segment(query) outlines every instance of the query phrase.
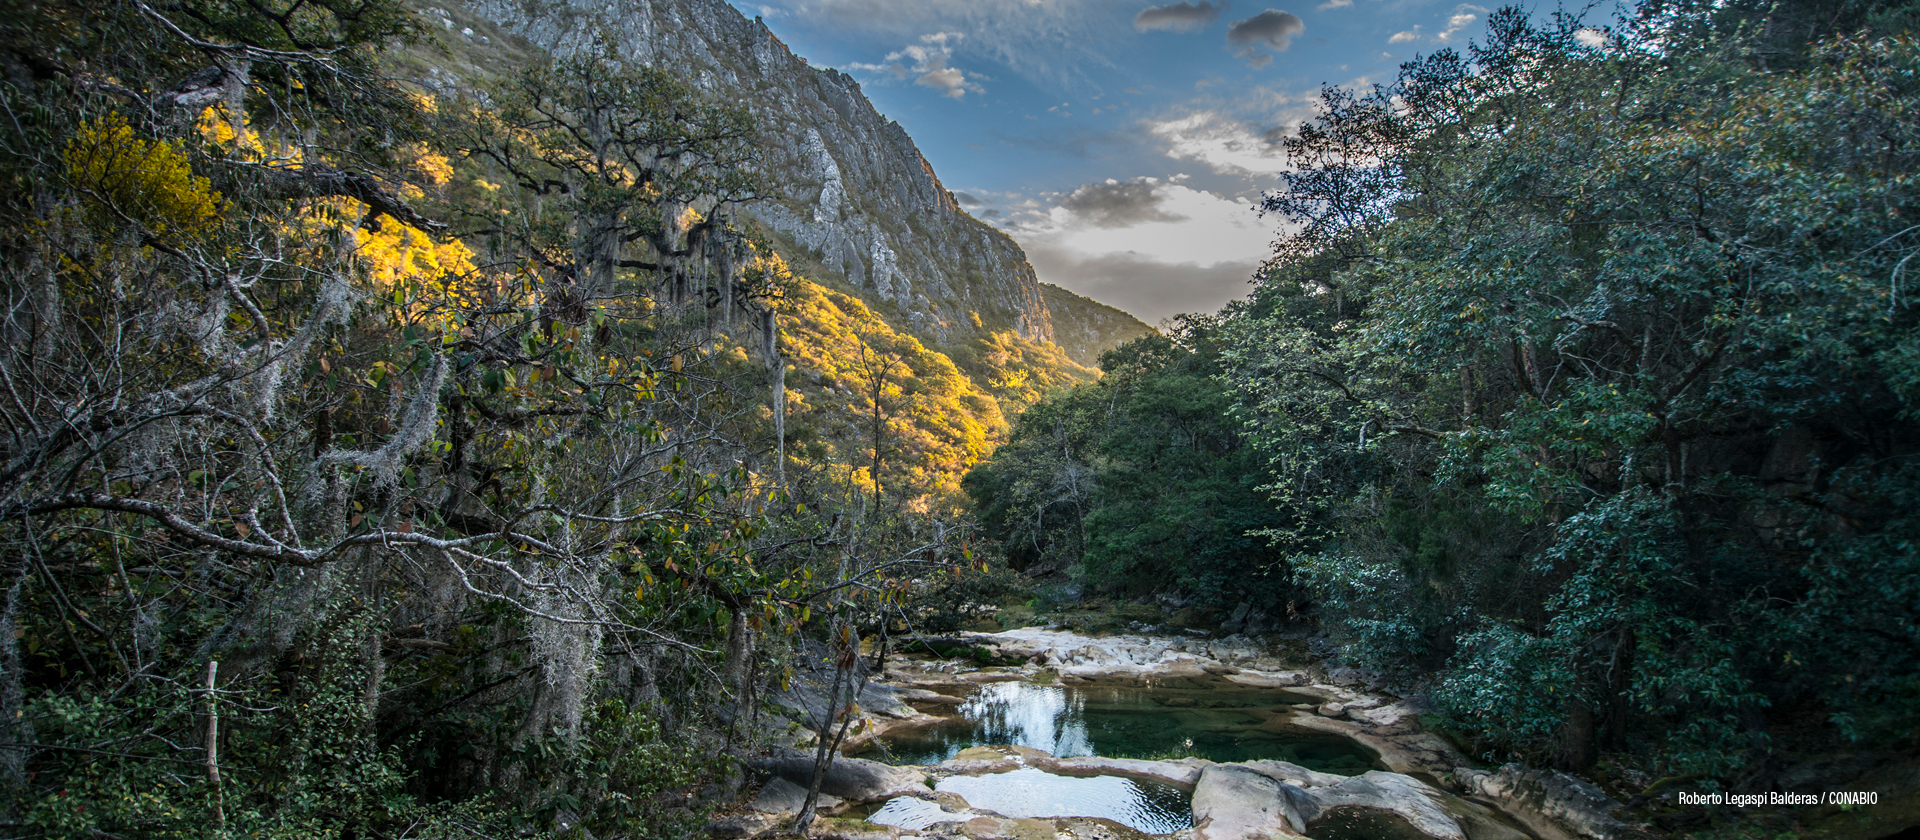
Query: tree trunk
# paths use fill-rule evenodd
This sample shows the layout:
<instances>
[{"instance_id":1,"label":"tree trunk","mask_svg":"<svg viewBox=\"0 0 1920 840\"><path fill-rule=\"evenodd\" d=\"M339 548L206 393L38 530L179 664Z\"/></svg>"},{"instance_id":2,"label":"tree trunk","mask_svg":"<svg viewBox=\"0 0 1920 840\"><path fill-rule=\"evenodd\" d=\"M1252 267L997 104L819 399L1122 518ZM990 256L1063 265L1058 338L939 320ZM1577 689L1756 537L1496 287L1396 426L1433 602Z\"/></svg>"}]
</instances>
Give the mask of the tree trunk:
<instances>
[{"instance_id":1,"label":"tree trunk","mask_svg":"<svg viewBox=\"0 0 1920 840\"><path fill-rule=\"evenodd\" d=\"M1569 703L1567 721L1562 733L1563 737L1560 760L1561 769L1576 772L1582 772L1592 767L1597 759L1595 744L1595 722L1592 708L1583 701L1575 700Z\"/></svg>"}]
</instances>

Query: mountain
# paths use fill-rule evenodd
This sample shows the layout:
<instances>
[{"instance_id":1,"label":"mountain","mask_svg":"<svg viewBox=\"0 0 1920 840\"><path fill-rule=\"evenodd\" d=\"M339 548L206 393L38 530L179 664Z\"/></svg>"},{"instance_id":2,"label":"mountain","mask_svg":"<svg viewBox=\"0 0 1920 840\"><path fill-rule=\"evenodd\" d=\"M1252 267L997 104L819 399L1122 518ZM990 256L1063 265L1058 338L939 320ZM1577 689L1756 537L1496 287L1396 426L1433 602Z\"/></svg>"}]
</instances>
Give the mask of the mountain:
<instances>
[{"instance_id":1,"label":"mountain","mask_svg":"<svg viewBox=\"0 0 1920 840\"><path fill-rule=\"evenodd\" d=\"M1053 322L1054 342L1059 345L1068 357L1083 365L1096 366L1102 353L1134 339L1154 333L1154 329L1128 313L1116 308L1085 297L1053 284L1041 283L1042 294Z\"/></svg>"},{"instance_id":2,"label":"mountain","mask_svg":"<svg viewBox=\"0 0 1920 840\"><path fill-rule=\"evenodd\" d=\"M750 20L722 0L623 0L606 4L575 0L473 0L462 5L420 9L429 30L438 30L446 50L427 75L429 84L457 86L463 74L493 75L516 62L508 54L542 52L565 56L592 49L605 37L621 53L648 65L683 73L683 80L706 93L742 103L762 128L763 165L772 197L747 209L756 221L782 234L878 309L898 316L900 327L938 347L1009 330L1030 341L1054 341L1057 333L1047 297L1018 244L962 210L901 126L878 113L852 77L835 70L814 68L790 51L758 18ZM1076 346L1099 344L1085 330L1105 328L1117 319L1076 319ZM1121 331L1143 330L1135 319Z\"/></svg>"}]
</instances>

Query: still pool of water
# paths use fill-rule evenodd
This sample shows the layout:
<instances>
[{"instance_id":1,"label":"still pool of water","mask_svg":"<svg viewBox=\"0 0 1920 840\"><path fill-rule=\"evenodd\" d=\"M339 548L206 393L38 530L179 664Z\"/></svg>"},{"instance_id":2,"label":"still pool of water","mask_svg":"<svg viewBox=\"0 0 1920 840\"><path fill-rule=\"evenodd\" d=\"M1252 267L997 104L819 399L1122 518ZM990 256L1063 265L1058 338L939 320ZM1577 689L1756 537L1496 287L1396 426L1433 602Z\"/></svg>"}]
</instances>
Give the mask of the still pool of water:
<instances>
[{"instance_id":1,"label":"still pool of water","mask_svg":"<svg viewBox=\"0 0 1920 840\"><path fill-rule=\"evenodd\" d=\"M1009 772L974 777L956 776L939 781L935 790L958 794L976 808L1015 818L1104 817L1150 834L1165 834L1192 827L1190 795L1168 784L1109 776L1073 777L1052 774L1030 767ZM867 819L872 822L917 830L956 817L927 801L903 797L891 800Z\"/></svg>"},{"instance_id":2,"label":"still pool of water","mask_svg":"<svg viewBox=\"0 0 1920 840\"><path fill-rule=\"evenodd\" d=\"M871 748L870 755L896 764L937 764L974 745L1010 745L1031 747L1062 757L1091 755L1138 758L1202 757L1219 763L1274 758L1322 771L1350 775L1373 769L1373 754L1344 737L1301 729L1286 723L1288 704L1308 699L1279 690L1221 686L1043 685L1027 682L1000 682L983 685L958 708L958 715L944 724L893 732Z\"/></svg>"}]
</instances>

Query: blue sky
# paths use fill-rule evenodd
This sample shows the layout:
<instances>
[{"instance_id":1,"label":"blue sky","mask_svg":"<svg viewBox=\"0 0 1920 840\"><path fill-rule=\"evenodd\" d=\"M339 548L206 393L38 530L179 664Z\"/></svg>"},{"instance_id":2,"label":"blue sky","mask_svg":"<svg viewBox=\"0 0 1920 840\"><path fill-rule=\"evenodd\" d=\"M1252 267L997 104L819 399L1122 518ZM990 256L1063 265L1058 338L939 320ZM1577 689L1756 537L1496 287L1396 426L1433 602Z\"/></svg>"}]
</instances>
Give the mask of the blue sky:
<instances>
[{"instance_id":1,"label":"blue sky","mask_svg":"<svg viewBox=\"0 0 1920 840\"><path fill-rule=\"evenodd\" d=\"M975 216L1003 229L1023 245L1041 278L1126 310L1151 323L1181 312L1210 312L1248 290L1248 279L1278 232L1278 220L1259 218L1251 208L1286 163L1275 142L1309 116L1323 84L1352 86L1391 81L1402 61L1481 36L1490 5L1441 0L1329 0L1281 6L1194 0L730 0L744 13L757 16L799 56L855 75L877 108L906 127L943 181Z\"/></svg>"}]
</instances>

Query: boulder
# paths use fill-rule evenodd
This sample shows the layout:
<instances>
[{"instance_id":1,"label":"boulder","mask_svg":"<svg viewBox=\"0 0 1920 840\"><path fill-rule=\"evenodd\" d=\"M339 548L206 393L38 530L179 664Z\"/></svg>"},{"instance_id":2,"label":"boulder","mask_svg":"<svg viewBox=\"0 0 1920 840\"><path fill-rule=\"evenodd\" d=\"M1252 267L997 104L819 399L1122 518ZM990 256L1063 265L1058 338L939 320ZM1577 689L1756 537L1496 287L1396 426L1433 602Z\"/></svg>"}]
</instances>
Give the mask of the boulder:
<instances>
[{"instance_id":1,"label":"boulder","mask_svg":"<svg viewBox=\"0 0 1920 840\"><path fill-rule=\"evenodd\" d=\"M1421 835L1438 840L1467 840L1466 834L1438 803L1445 797L1444 793L1410 776L1382 771L1370 771L1360 776L1346 778L1332 785L1313 787L1305 789L1316 807L1307 820L1310 833L1314 824L1337 817L1370 821L1387 819L1389 815Z\"/></svg>"},{"instance_id":2,"label":"boulder","mask_svg":"<svg viewBox=\"0 0 1920 840\"><path fill-rule=\"evenodd\" d=\"M917 793L932 794L920 772L910 768L896 767L878 762L840 756L833 760L822 782L821 791L850 802L865 802L896 795ZM814 760L811 754L793 751L751 762L755 769L805 788L811 781L814 770Z\"/></svg>"},{"instance_id":3,"label":"boulder","mask_svg":"<svg viewBox=\"0 0 1920 840\"><path fill-rule=\"evenodd\" d=\"M778 815L754 812L719 817L710 822L707 828L709 836L718 840L737 840L744 838L753 837L774 829L780 825L781 819Z\"/></svg>"},{"instance_id":4,"label":"boulder","mask_svg":"<svg viewBox=\"0 0 1920 840\"><path fill-rule=\"evenodd\" d=\"M1307 821L1302 810L1314 808L1314 802L1298 787L1280 782L1245 767L1234 765L1213 765L1203 769L1196 784L1192 803L1194 818L1193 840L1290 840L1303 837Z\"/></svg>"},{"instance_id":5,"label":"boulder","mask_svg":"<svg viewBox=\"0 0 1920 840\"><path fill-rule=\"evenodd\" d=\"M796 814L804 804L807 792L805 787L783 778L776 777L767 783L748 807L754 811L771 814ZM842 800L822 792L815 806L820 810L830 810L841 804Z\"/></svg>"},{"instance_id":6,"label":"boulder","mask_svg":"<svg viewBox=\"0 0 1920 840\"><path fill-rule=\"evenodd\" d=\"M1528 768L1517 764L1507 764L1497 772L1469 769L1456 770L1454 780L1469 792L1486 797L1543 836L1566 835L1603 840L1626 836L1630 827L1612 815L1621 805L1608 797L1596 786L1565 773Z\"/></svg>"}]
</instances>

